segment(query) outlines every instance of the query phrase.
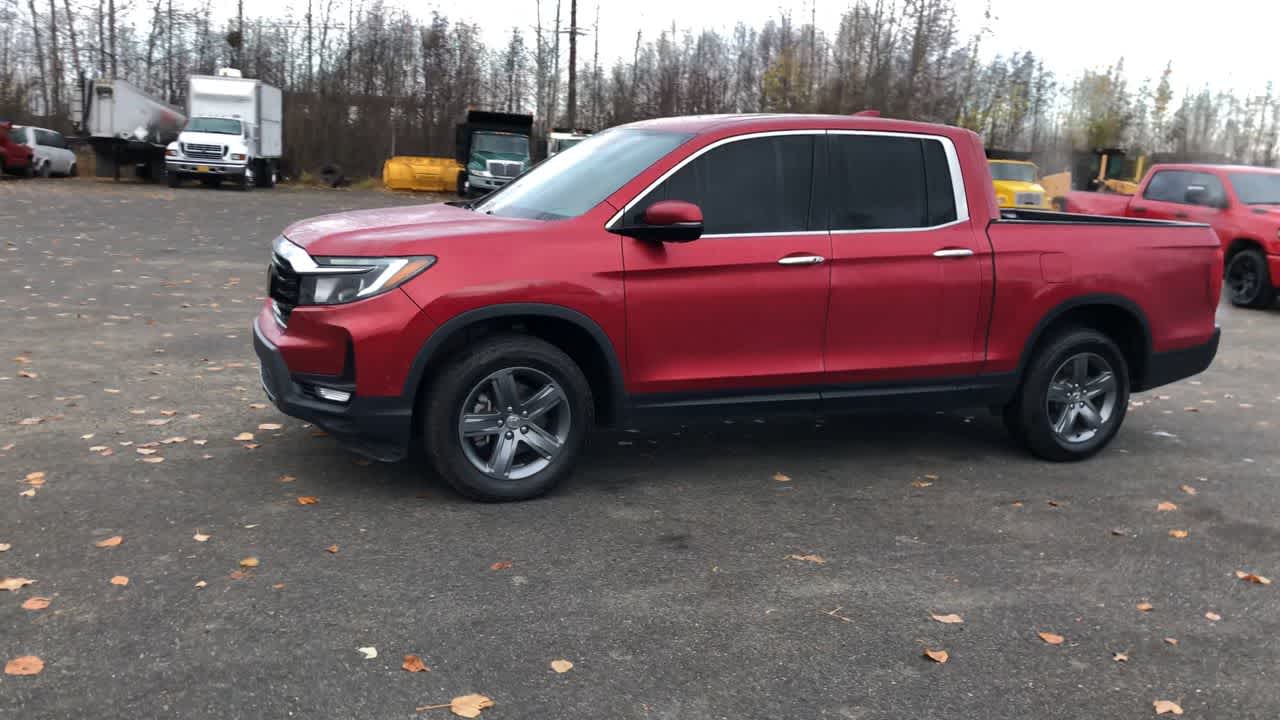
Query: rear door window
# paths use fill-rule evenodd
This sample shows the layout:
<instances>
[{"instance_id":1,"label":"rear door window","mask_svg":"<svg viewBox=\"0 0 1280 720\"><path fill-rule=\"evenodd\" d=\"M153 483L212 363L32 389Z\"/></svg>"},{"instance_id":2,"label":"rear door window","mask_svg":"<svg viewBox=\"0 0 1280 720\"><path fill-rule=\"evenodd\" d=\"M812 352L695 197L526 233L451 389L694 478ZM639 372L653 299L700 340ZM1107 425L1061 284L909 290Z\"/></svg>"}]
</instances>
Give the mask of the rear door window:
<instances>
[{"instance_id":1,"label":"rear door window","mask_svg":"<svg viewBox=\"0 0 1280 720\"><path fill-rule=\"evenodd\" d=\"M1156 173L1148 184L1143 194L1143 198L1152 201L1188 204L1186 197L1189 188L1200 187L1205 189L1210 200L1219 200L1225 198L1225 190L1219 178L1209 173L1181 170L1167 170Z\"/></svg>"},{"instance_id":2,"label":"rear door window","mask_svg":"<svg viewBox=\"0 0 1280 720\"><path fill-rule=\"evenodd\" d=\"M958 218L953 183L945 150L940 140L924 138L832 133L829 137L830 154L827 189L829 208L829 227L832 231L925 228L953 222Z\"/></svg>"},{"instance_id":3,"label":"rear door window","mask_svg":"<svg viewBox=\"0 0 1280 720\"><path fill-rule=\"evenodd\" d=\"M624 224L642 224L644 210L658 200L684 200L699 205L704 217L704 235L782 233L817 229L821 221L810 219L813 188L814 134L799 134L750 138L732 141L709 150L683 166L642 199L624 217Z\"/></svg>"}]
</instances>

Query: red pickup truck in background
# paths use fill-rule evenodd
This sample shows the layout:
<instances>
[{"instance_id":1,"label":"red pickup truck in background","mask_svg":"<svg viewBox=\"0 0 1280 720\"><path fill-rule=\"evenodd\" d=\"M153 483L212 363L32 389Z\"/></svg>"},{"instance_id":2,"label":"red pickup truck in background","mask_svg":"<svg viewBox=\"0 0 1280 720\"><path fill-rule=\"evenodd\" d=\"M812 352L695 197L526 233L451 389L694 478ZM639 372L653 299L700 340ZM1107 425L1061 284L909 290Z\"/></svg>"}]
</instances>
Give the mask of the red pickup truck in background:
<instances>
[{"instance_id":1,"label":"red pickup truck in background","mask_svg":"<svg viewBox=\"0 0 1280 720\"><path fill-rule=\"evenodd\" d=\"M341 213L295 223L274 240L268 298L253 325L266 394L286 413L318 424L372 457L395 461L420 446L438 474L469 497L509 501L541 495L569 474L593 425L622 425L637 417L762 415L909 407L988 407L1001 412L1013 436L1046 460L1081 460L1112 440L1125 416L1130 395L1203 371L1216 355L1222 263L1218 239L1206 225L999 209L979 136L953 127L860 116L757 115L666 118L612 128L553 156L483 200Z\"/></svg>"},{"instance_id":2,"label":"red pickup truck in background","mask_svg":"<svg viewBox=\"0 0 1280 720\"><path fill-rule=\"evenodd\" d=\"M9 134L13 124L6 121L0 121L0 168L4 173L17 174L29 177L34 174L33 150L29 147L13 141Z\"/></svg>"},{"instance_id":3,"label":"red pickup truck in background","mask_svg":"<svg viewBox=\"0 0 1280 720\"><path fill-rule=\"evenodd\" d=\"M1276 280L1280 279L1280 170L1245 166L1188 164L1157 164L1149 170L1133 196L1088 192L1071 192L1066 197L1065 211L1090 214L1203 223L1213 228L1223 248L1228 292L1232 304L1244 307L1259 308L1272 306L1276 296Z\"/></svg>"}]
</instances>

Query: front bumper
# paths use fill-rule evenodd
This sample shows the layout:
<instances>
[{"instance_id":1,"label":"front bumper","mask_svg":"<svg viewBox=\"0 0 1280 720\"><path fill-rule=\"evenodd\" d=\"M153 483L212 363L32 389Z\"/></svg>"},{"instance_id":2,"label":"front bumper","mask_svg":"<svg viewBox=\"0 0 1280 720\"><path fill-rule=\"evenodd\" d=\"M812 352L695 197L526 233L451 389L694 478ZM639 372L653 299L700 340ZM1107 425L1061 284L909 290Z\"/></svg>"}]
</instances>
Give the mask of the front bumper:
<instances>
[{"instance_id":1,"label":"front bumper","mask_svg":"<svg viewBox=\"0 0 1280 720\"><path fill-rule=\"evenodd\" d=\"M269 399L285 414L313 423L327 431L342 443L367 456L377 460L391 462L403 459L407 454L412 435L412 401L399 397L362 397L355 395L355 385L338 379L312 375L294 375L289 369L280 350L265 337L259 326L260 316L253 325L254 347L260 361L262 386ZM312 388L319 385L352 392L352 397L346 404L319 399Z\"/></svg>"},{"instance_id":2,"label":"front bumper","mask_svg":"<svg viewBox=\"0 0 1280 720\"><path fill-rule=\"evenodd\" d=\"M1149 361L1140 387L1134 387L1135 391L1147 390L1180 380L1202 372L1209 367L1216 355L1220 340L1220 328L1215 328L1213 335L1207 343L1183 349L1152 354Z\"/></svg>"},{"instance_id":3,"label":"front bumper","mask_svg":"<svg viewBox=\"0 0 1280 720\"><path fill-rule=\"evenodd\" d=\"M493 191L502 187L509 183L513 178L490 176L479 176L472 173L469 177L471 188L475 190Z\"/></svg>"},{"instance_id":4,"label":"front bumper","mask_svg":"<svg viewBox=\"0 0 1280 720\"><path fill-rule=\"evenodd\" d=\"M229 163L213 161L185 160L178 160L170 159L166 161L166 172L194 176L240 176L245 174L247 165L243 163Z\"/></svg>"}]
</instances>

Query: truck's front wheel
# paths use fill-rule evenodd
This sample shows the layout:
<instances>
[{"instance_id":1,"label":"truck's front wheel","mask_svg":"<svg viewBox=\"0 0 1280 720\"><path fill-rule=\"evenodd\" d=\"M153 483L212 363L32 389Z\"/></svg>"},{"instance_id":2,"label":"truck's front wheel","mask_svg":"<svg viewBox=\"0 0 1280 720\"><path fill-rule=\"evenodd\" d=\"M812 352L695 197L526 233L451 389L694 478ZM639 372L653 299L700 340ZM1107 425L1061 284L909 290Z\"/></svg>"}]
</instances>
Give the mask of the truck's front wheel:
<instances>
[{"instance_id":1,"label":"truck's front wheel","mask_svg":"<svg viewBox=\"0 0 1280 720\"><path fill-rule=\"evenodd\" d=\"M1115 343L1103 334L1089 329L1072 329L1054 336L1038 350L1029 363L1014 401L1005 410L1004 419L1012 435L1027 446L1036 456L1053 461L1073 461L1088 458L1106 446L1119 430L1127 410L1130 389L1127 363Z\"/></svg>"},{"instance_id":2,"label":"truck's front wheel","mask_svg":"<svg viewBox=\"0 0 1280 720\"><path fill-rule=\"evenodd\" d=\"M1267 259L1260 249L1250 248L1236 253L1229 262L1226 272L1226 283L1232 304L1242 307L1255 308L1269 307L1275 300L1275 291L1269 272Z\"/></svg>"},{"instance_id":3,"label":"truck's front wheel","mask_svg":"<svg viewBox=\"0 0 1280 720\"><path fill-rule=\"evenodd\" d=\"M247 192L253 188L257 182L257 177L253 167L254 163L250 162L246 167L244 172L240 177L237 189L243 192Z\"/></svg>"},{"instance_id":4,"label":"truck's front wheel","mask_svg":"<svg viewBox=\"0 0 1280 720\"><path fill-rule=\"evenodd\" d=\"M167 172L167 183L170 188L176 188L180 187L182 180L182 174L176 170L171 170Z\"/></svg>"},{"instance_id":5,"label":"truck's front wheel","mask_svg":"<svg viewBox=\"0 0 1280 720\"><path fill-rule=\"evenodd\" d=\"M482 342L456 357L426 390L421 414L427 455L436 471L459 492L474 499L489 501L525 500L544 494L572 472L594 417L591 387L578 365L560 349L539 338L521 335L499 335Z\"/></svg>"}]
</instances>

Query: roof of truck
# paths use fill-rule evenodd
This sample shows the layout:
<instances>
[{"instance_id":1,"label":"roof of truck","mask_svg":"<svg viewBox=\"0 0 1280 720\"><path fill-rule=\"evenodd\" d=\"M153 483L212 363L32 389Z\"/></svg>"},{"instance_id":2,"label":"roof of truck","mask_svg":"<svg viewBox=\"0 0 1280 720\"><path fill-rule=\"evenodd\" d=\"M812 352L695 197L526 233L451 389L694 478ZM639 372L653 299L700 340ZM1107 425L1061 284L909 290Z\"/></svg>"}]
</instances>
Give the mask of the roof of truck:
<instances>
[{"instance_id":1,"label":"roof of truck","mask_svg":"<svg viewBox=\"0 0 1280 720\"><path fill-rule=\"evenodd\" d=\"M950 126L864 115L804 114L715 114L659 118L631 123L624 127L629 127L699 134L730 129L745 132L765 132L773 130L806 129L838 129L905 132L915 132L929 134L949 134L959 129Z\"/></svg>"},{"instance_id":2,"label":"roof of truck","mask_svg":"<svg viewBox=\"0 0 1280 720\"><path fill-rule=\"evenodd\" d=\"M1220 172L1247 172L1278 173L1280 169L1276 168L1237 164L1215 164L1193 163L1162 163L1152 166L1152 170L1204 171L1209 170Z\"/></svg>"}]
</instances>

